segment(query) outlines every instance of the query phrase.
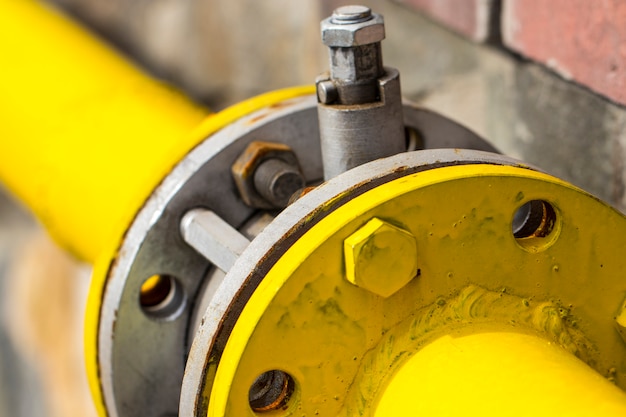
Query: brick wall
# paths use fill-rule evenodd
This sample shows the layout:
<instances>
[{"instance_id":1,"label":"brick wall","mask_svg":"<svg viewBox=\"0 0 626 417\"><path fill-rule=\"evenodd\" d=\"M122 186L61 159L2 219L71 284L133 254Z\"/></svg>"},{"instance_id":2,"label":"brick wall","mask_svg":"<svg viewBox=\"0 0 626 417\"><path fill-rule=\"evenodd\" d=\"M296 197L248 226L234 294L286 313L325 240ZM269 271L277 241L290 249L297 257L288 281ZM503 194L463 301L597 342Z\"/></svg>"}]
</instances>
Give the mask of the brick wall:
<instances>
[{"instance_id":1,"label":"brick wall","mask_svg":"<svg viewBox=\"0 0 626 417\"><path fill-rule=\"evenodd\" d=\"M403 0L408 5L422 11L459 33L473 40L481 42L487 40L491 31L491 24L494 12L497 12L495 0Z\"/></svg>"},{"instance_id":2,"label":"brick wall","mask_svg":"<svg viewBox=\"0 0 626 417\"><path fill-rule=\"evenodd\" d=\"M503 43L509 48L546 65L565 78L573 80L610 99L622 104L626 104L626 2L619 0L605 0L601 1L585 0L507 0L503 3L502 26Z\"/></svg>"},{"instance_id":3,"label":"brick wall","mask_svg":"<svg viewBox=\"0 0 626 417\"><path fill-rule=\"evenodd\" d=\"M503 0L469 0L465 1L445 0L402 0L404 4L423 13L469 39L479 42L485 41L492 30L500 30L502 41L501 47L538 62L554 71L565 79L574 81L620 104L626 104L626 3L622 0ZM491 26L495 19L499 28Z\"/></svg>"},{"instance_id":4,"label":"brick wall","mask_svg":"<svg viewBox=\"0 0 626 417\"><path fill-rule=\"evenodd\" d=\"M495 56L499 57L495 66L482 64L475 69L461 70L468 81L463 84L474 98L473 106L481 109L475 111L488 122L481 124L473 117L466 118L464 108L451 100L444 106L439 106L439 100L425 101L441 111L475 128L504 151L537 166L598 196L621 210L626 211L626 41L626 2L622 0L470 0L464 1L442 0L399 0L403 6L425 16L456 37L456 41L449 40L447 44L454 53L471 50L479 62L489 62ZM481 85L467 88L471 83L484 78L480 73L491 70L497 77L508 79L506 85ZM489 15L488 19L476 17ZM456 91L456 98L463 96Z\"/></svg>"}]
</instances>

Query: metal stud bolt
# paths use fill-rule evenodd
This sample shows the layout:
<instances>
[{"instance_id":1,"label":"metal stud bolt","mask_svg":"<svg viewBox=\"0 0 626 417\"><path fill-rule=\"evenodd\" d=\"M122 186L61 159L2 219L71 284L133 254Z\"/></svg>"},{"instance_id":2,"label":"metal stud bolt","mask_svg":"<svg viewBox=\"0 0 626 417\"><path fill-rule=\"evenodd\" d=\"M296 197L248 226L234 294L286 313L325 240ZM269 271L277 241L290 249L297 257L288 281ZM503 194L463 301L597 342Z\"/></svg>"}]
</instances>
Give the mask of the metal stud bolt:
<instances>
[{"instance_id":1,"label":"metal stud bolt","mask_svg":"<svg viewBox=\"0 0 626 417\"><path fill-rule=\"evenodd\" d=\"M276 207L286 207L294 194L304 188L305 184L304 178L298 168L278 158L273 158L264 161L257 167L254 173L254 183L256 191L260 194L270 203Z\"/></svg>"},{"instance_id":2,"label":"metal stud bolt","mask_svg":"<svg viewBox=\"0 0 626 417\"><path fill-rule=\"evenodd\" d=\"M280 143L256 141L249 144L245 150L237 159L231 168L233 178L243 201L249 206L258 208L267 209L285 208L288 204L292 195L305 187L306 183L295 154L290 147Z\"/></svg>"}]
</instances>

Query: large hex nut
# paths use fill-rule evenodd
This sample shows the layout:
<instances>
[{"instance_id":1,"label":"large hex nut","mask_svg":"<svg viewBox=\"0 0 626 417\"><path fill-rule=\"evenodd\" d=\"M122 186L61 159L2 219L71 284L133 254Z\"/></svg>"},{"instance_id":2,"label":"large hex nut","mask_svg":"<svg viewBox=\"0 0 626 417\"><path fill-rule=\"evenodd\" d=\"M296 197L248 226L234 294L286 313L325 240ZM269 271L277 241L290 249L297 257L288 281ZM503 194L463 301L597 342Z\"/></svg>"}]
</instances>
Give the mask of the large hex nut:
<instances>
[{"instance_id":1,"label":"large hex nut","mask_svg":"<svg viewBox=\"0 0 626 417\"><path fill-rule=\"evenodd\" d=\"M374 218L344 240L344 255L347 279L355 285L383 297L388 297L407 285L417 274L417 247L415 238L411 233L377 218Z\"/></svg>"},{"instance_id":2,"label":"large hex nut","mask_svg":"<svg viewBox=\"0 0 626 417\"><path fill-rule=\"evenodd\" d=\"M280 208L273 202L267 200L257 188L255 184L255 174L263 162L272 162L277 161L287 166L292 167L291 173L301 176L298 160L296 156L290 147L284 144L271 142L256 141L249 144L245 150L234 163L230 169L241 197L244 203L252 207L267 209ZM304 186L302 177L302 184L296 186L293 191L296 191ZM295 184L292 180L291 185Z\"/></svg>"},{"instance_id":3,"label":"large hex nut","mask_svg":"<svg viewBox=\"0 0 626 417\"><path fill-rule=\"evenodd\" d=\"M382 41L385 37L385 31L383 17L377 13L372 13L372 18L366 21L350 24L339 24L333 23L333 18L331 17L322 21L321 26L322 36L322 40L325 45L331 47L351 47L370 44Z\"/></svg>"}]
</instances>

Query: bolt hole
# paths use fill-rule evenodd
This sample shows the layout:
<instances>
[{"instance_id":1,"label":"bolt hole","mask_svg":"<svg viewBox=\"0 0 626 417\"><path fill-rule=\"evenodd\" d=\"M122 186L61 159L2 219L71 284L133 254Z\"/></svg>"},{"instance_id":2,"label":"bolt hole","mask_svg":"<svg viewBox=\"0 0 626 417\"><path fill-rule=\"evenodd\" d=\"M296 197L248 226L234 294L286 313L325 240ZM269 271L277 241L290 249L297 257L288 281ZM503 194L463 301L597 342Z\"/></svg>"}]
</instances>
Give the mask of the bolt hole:
<instances>
[{"instance_id":1,"label":"bolt hole","mask_svg":"<svg viewBox=\"0 0 626 417\"><path fill-rule=\"evenodd\" d=\"M406 148L408 152L419 150L423 150L425 146L423 137L420 131L412 127L406 126L405 128L405 132Z\"/></svg>"},{"instance_id":2,"label":"bolt hole","mask_svg":"<svg viewBox=\"0 0 626 417\"><path fill-rule=\"evenodd\" d=\"M295 382L291 376L285 372L278 370L271 370L259 375L249 389L249 402L250 406L255 413L264 413L277 410L286 409L289 401L295 389Z\"/></svg>"},{"instance_id":3,"label":"bolt hole","mask_svg":"<svg viewBox=\"0 0 626 417\"><path fill-rule=\"evenodd\" d=\"M144 281L140 289L139 301L142 311L149 317L157 319L173 320L178 317L184 308L186 303L186 298L182 287L177 279L169 275L153 275Z\"/></svg>"},{"instance_id":4,"label":"bolt hole","mask_svg":"<svg viewBox=\"0 0 626 417\"><path fill-rule=\"evenodd\" d=\"M515 238L520 239L534 237L545 237L549 235L553 229L556 219L556 213L550 204L541 200L533 200L526 203L515 212L512 225L513 233Z\"/></svg>"},{"instance_id":5,"label":"bolt hole","mask_svg":"<svg viewBox=\"0 0 626 417\"><path fill-rule=\"evenodd\" d=\"M556 210L551 204L543 200L533 200L524 204L515 211L512 221L512 233L516 240L522 247L534 251L546 248L553 243L556 236L555 231L558 227Z\"/></svg>"}]
</instances>

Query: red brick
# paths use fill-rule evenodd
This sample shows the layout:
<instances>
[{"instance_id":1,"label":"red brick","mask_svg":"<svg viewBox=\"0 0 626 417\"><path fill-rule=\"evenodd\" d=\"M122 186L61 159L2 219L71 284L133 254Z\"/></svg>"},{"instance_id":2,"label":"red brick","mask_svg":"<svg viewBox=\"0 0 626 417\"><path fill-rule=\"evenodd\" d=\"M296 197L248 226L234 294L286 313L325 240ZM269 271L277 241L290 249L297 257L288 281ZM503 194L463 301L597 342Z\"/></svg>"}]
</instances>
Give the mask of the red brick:
<instances>
[{"instance_id":1,"label":"red brick","mask_svg":"<svg viewBox=\"0 0 626 417\"><path fill-rule=\"evenodd\" d=\"M548 66L567 79L572 79L621 104L626 104L626 0L503 0L502 30L503 40L506 46Z\"/></svg>"},{"instance_id":2,"label":"red brick","mask_svg":"<svg viewBox=\"0 0 626 417\"><path fill-rule=\"evenodd\" d=\"M478 42L482 42L486 40L489 35L490 19L493 4L493 0L400 0L400 2L413 7L419 10L458 33Z\"/></svg>"}]
</instances>

